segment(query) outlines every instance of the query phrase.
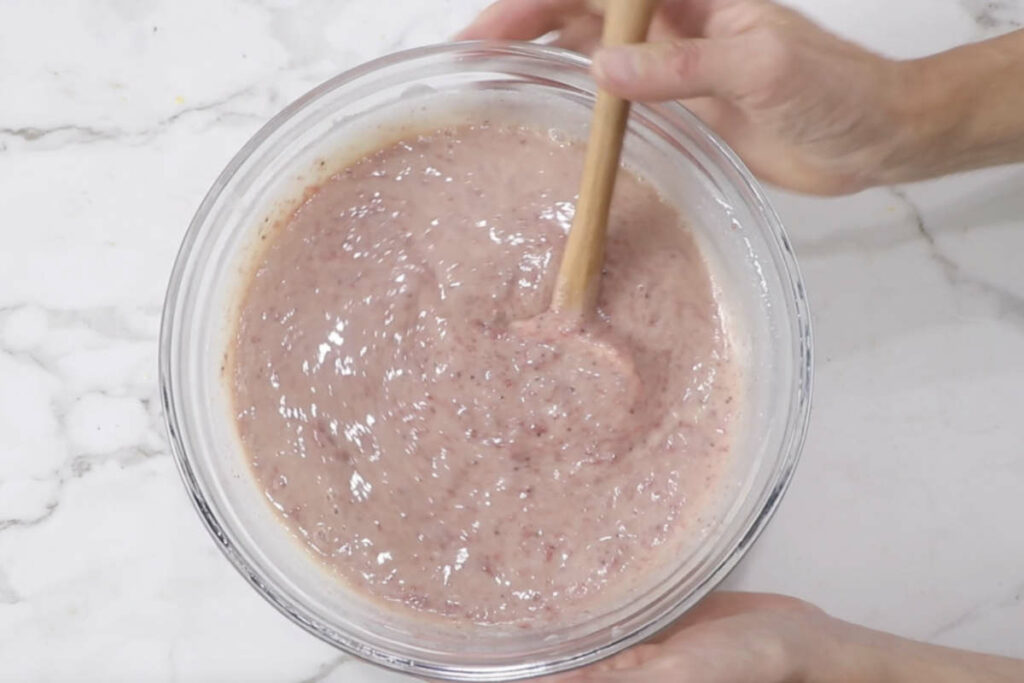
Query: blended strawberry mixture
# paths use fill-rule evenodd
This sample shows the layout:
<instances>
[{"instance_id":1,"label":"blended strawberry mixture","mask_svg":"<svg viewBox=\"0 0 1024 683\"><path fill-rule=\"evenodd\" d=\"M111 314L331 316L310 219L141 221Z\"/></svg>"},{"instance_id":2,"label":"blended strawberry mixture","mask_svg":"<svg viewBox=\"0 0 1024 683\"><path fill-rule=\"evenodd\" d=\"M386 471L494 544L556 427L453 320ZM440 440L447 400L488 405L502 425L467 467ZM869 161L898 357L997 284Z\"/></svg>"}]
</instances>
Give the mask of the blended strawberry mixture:
<instances>
[{"instance_id":1,"label":"blended strawberry mixture","mask_svg":"<svg viewBox=\"0 0 1024 683\"><path fill-rule=\"evenodd\" d=\"M230 371L240 437L259 484L287 526L356 592L415 611L478 624L568 623L610 607L649 585L698 541L714 514L712 500L726 478L742 387L713 281L698 245L678 214L650 185L623 171L616 192L598 314L581 328L545 314L577 193L584 148L527 127L479 125L440 130L399 142L363 158L322 184L269 241L243 297Z\"/></svg>"}]
</instances>

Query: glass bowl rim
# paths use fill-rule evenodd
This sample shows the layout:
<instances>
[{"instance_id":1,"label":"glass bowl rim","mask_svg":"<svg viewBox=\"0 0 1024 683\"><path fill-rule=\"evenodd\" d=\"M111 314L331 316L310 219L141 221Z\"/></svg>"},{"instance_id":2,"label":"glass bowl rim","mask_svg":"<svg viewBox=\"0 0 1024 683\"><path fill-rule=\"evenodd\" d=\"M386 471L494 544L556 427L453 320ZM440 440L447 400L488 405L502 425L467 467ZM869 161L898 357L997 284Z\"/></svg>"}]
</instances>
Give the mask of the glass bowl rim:
<instances>
[{"instance_id":1,"label":"glass bowl rim","mask_svg":"<svg viewBox=\"0 0 1024 683\"><path fill-rule=\"evenodd\" d=\"M214 181L191 220L175 258L163 306L159 342L159 380L161 401L169 444L190 500L211 536L232 565L261 596L294 623L333 647L382 667L410 674L464 680L510 680L563 672L604 659L641 642L670 625L703 598L733 570L773 516L792 479L808 432L813 384L813 346L810 313L803 279L784 227L757 180L727 144L678 101L661 104L712 147L720 162L739 178L742 190L755 200L749 208L759 214L769 242L776 251L773 255L791 312L786 318L796 341L793 357L795 377L781 451L785 451L763 491L767 491L765 503L747 524L734 550L727 555L687 594L653 620L588 652L520 666L463 665L451 670L409 660L365 646L359 647L339 640L268 586L260 571L244 559L209 506L182 437L175 396L173 345L177 304L184 285L185 270L214 204L237 173L270 136L311 104L339 88L394 65L465 52L477 56L547 59L566 67L589 69L589 57L555 46L514 41L463 41L431 45L390 53L333 76L291 102L249 138Z\"/></svg>"}]
</instances>

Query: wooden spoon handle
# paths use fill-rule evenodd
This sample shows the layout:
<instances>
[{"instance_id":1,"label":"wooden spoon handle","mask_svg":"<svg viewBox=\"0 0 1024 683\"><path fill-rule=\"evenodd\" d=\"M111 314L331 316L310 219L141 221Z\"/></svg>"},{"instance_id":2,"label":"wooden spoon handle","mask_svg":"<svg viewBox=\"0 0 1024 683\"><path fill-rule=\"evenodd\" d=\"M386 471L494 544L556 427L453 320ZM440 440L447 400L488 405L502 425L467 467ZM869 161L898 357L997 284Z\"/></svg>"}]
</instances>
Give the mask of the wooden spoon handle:
<instances>
[{"instance_id":1,"label":"wooden spoon handle","mask_svg":"<svg viewBox=\"0 0 1024 683\"><path fill-rule=\"evenodd\" d=\"M631 104L601 89L598 93L593 116L577 206L552 297L552 310L584 315L595 309L603 265L607 226L612 196L619 168L624 135ZM607 0L602 44L610 46L642 42L645 38L658 0Z\"/></svg>"}]
</instances>

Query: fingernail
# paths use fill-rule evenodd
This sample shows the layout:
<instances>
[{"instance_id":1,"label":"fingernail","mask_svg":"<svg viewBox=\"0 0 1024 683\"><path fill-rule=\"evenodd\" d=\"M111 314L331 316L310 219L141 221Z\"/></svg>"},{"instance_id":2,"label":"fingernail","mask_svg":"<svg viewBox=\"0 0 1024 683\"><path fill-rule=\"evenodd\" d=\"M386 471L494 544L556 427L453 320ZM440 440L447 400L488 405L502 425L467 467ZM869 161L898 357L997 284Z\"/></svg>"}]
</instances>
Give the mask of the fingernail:
<instances>
[{"instance_id":1,"label":"fingernail","mask_svg":"<svg viewBox=\"0 0 1024 683\"><path fill-rule=\"evenodd\" d=\"M599 51L594 57L594 73L596 78L601 81L621 83L628 83L639 79L646 69L647 63L646 55L642 51L626 48L606 48Z\"/></svg>"}]
</instances>

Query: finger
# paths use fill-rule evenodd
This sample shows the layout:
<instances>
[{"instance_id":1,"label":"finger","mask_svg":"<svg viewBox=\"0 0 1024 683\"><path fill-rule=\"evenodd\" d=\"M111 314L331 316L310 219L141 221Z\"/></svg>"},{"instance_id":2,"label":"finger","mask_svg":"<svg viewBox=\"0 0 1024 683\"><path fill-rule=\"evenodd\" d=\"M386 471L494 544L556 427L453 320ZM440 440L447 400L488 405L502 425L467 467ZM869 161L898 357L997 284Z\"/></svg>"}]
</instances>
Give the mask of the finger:
<instances>
[{"instance_id":1,"label":"finger","mask_svg":"<svg viewBox=\"0 0 1024 683\"><path fill-rule=\"evenodd\" d=\"M551 44L585 54L591 54L600 44L602 28L602 18L596 16L583 16L573 20L564 27L558 36Z\"/></svg>"},{"instance_id":2,"label":"finger","mask_svg":"<svg viewBox=\"0 0 1024 683\"><path fill-rule=\"evenodd\" d=\"M790 647L793 636L791 618L779 618L778 613L823 614L818 608L803 601L782 595L723 591L709 595L673 627L658 638L585 668L538 681L544 683L675 683L690 681L706 683L774 683L792 679L794 669L793 654ZM700 100L701 105L712 104L711 100Z\"/></svg>"},{"instance_id":3,"label":"finger","mask_svg":"<svg viewBox=\"0 0 1024 683\"><path fill-rule=\"evenodd\" d=\"M795 25L816 26L808 18L794 9L766 0L718 0L714 2L704 18L702 35L709 38L738 36L758 28L797 26Z\"/></svg>"},{"instance_id":4,"label":"finger","mask_svg":"<svg viewBox=\"0 0 1024 683\"><path fill-rule=\"evenodd\" d=\"M705 29L713 13L721 10L728 5L735 4L736 0L664 0L659 11L659 18L673 30L677 36L697 37L705 35Z\"/></svg>"},{"instance_id":5,"label":"finger","mask_svg":"<svg viewBox=\"0 0 1024 683\"><path fill-rule=\"evenodd\" d=\"M594 74L600 85L620 96L631 100L650 101L716 96L728 99L735 97L740 85L744 84L751 64L749 42L741 38L716 40L695 39L602 49L597 52L594 59Z\"/></svg>"},{"instance_id":6,"label":"finger","mask_svg":"<svg viewBox=\"0 0 1024 683\"><path fill-rule=\"evenodd\" d=\"M628 672L637 670L648 662L658 657L664 652L663 648L657 645L638 645L607 659L584 668L548 677L536 679L535 683L586 683L590 681L599 679L602 675L614 675L620 672Z\"/></svg>"},{"instance_id":7,"label":"finger","mask_svg":"<svg viewBox=\"0 0 1024 683\"><path fill-rule=\"evenodd\" d=\"M710 594L675 623L652 640L624 651L604 661L583 669L549 678L540 679L539 683L583 683L605 681L639 681L654 683L662 679L652 676L658 669L655 663L664 659L667 653L682 651L703 654L708 647L714 646L720 649L730 644L717 638L716 634L733 629L742 634L754 631L758 613L778 611L796 611L821 613L816 607L800 600L776 594L721 591ZM719 100L697 100L689 103L710 110L717 105L729 106ZM663 679L669 681L686 681L684 677L674 675ZM683 663L691 667L702 661L702 657ZM735 624L748 623L747 630L737 629ZM670 639L674 641L669 648L664 642ZM724 620L725 626L714 624ZM729 675L729 671L722 671L723 676ZM640 671L650 675L639 676ZM670 670L673 675L679 672Z\"/></svg>"},{"instance_id":8,"label":"finger","mask_svg":"<svg viewBox=\"0 0 1024 683\"><path fill-rule=\"evenodd\" d=\"M455 36L456 40L494 39L501 40L531 40L562 27L568 19L588 10L587 0L498 0L482 12L473 23Z\"/></svg>"},{"instance_id":9,"label":"finger","mask_svg":"<svg viewBox=\"0 0 1024 683\"><path fill-rule=\"evenodd\" d=\"M732 126L737 113L735 106L728 102L719 98L709 97L699 97L680 101L689 111L695 115L706 125L721 137L726 138L729 130Z\"/></svg>"},{"instance_id":10,"label":"finger","mask_svg":"<svg viewBox=\"0 0 1024 683\"><path fill-rule=\"evenodd\" d=\"M584 669L573 683L675 683L689 681L705 683L779 683L793 679L797 669L791 643L793 635L787 627L762 614L739 614L698 624L676 636L671 642L655 646L639 661L626 666L617 666L614 658L607 663Z\"/></svg>"},{"instance_id":11,"label":"finger","mask_svg":"<svg viewBox=\"0 0 1024 683\"><path fill-rule=\"evenodd\" d=\"M687 612L668 629L669 634L703 623L755 612L774 612L783 611L822 614L821 610L815 606L802 600L779 594L722 591L712 593ZM726 128L722 132L728 133L729 124L737 110L722 100L700 98L684 102L696 114L709 117L704 121L717 132L719 127Z\"/></svg>"},{"instance_id":12,"label":"finger","mask_svg":"<svg viewBox=\"0 0 1024 683\"><path fill-rule=\"evenodd\" d=\"M755 612L794 611L809 614L825 614L821 609L800 599L777 594L721 591L710 594L673 623L648 639L642 647L657 646L674 637L689 628L709 622ZM729 103L718 98L696 98L682 102L689 110L700 118L729 144L737 125L736 118L743 114ZM634 648L618 658L642 648Z\"/></svg>"}]
</instances>

